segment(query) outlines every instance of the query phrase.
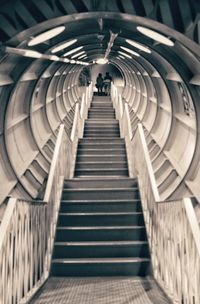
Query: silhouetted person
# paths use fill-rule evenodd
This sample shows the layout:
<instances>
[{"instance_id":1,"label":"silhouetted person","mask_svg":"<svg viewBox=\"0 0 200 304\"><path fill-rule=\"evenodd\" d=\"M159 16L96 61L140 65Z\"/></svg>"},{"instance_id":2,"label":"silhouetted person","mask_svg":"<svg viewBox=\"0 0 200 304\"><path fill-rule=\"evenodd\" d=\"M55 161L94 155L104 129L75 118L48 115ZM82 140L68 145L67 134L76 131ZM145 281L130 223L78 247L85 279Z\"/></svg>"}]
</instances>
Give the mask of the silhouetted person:
<instances>
[{"instance_id":1,"label":"silhouetted person","mask_svg":"<svg viewBox=\"0 0 200 304\"><path fill-rule=\"evenodd\" d=\"M99 73L97 78L96 81L96 86L98 91L98 95L101 95L103 91L104 81L104 80L101 73Z\"/></svg>"},{"instance_id":2,"label":"silhouetted person","mask_svg":"<svg viewBox=\"0 0 200 304\"><path fill-rule=\"evenodd\" d=\"M109 72L106 72L106 74L104 78L104 85L105 93L108 97L110 94L110 92L112 79L111 74L110 76Z\"/></svg>"}]
</instances>

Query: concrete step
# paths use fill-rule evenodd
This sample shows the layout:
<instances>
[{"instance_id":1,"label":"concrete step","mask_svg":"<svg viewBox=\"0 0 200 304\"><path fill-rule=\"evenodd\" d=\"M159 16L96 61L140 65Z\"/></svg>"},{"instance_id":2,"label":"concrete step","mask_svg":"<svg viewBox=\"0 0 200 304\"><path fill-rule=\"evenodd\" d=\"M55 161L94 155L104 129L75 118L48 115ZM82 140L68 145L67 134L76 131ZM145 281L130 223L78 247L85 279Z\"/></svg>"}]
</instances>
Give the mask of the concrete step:
<instances>
[{"instance_id":1,"label":"concrete step","mask_svg":"<svg viewBox=\"0 0 200 304\"><path fill-rule=\"evenodd\" d=\"M149 257L148 242L144 241L113 241L83 242L74 242L55 242L53 256L54 259L82 258L114 258L141 257L139 258Z\"/></svg>"},{"instance_id":2,"label":"concrete step","mask_svg":"<svg viewBox=\"0 0 200 304\"><path fill-rule=\"evenodd\" d=\"M139 199L134 199L130 200L126 199L116 200L118 199L112 200L104 200L97 199L93 200L62 200L61 203L60 208L60 212L62 213L73 212L71 213L80 212L110 212L141 212L142 210L141 204Z\"/></svg>"},{"instance_id":3,"label":"concrete step","mask_svg":"<svg viewBox=\"0 0 200 304\"><path fill-rule=\"evenodd\" d=\"M107 143L111 144L120 143L124 143L125 145L125 140L122 138L109 138L109 139L105 137L103 139L103 137L101 138L85 138L79 139L79 143L95 143L100 144L102 143L107 144Z\"/></svg>"},{"instance_id":4,"label":"concrete step","mask_svg":"<svg viewBox=\"0 0 200 304\"><path fill-rule=\"evenodd\" d=\"M121 162L107 161L102 162L98 161L98 162L96 161L92 162L82 161L80 162L76 162L76 166L75 168L80 170L81 169L99 169L104 168L108 169L117 168L124 169L128 169L128 165L126 161Z\"/></svg>"},{"instance_id":5,"label":"concrete step","mask_svg":"<svg viewBox=\"0 0 200 304\"><path fill-rule=\"evenodd\" d=\"M105 212L99 213L95 212L83 213L79 213L75 212L77 213L61 213L59 214L58 225L61 226L119 226L124 225L128 226L135 225L140 225L138 226L144 225L143 215L142 212Z\"/></svg>"},{"instance_id":6,"label":"concrete step","mask_svg":"<svg viewBox=\"0 0 200 304\"><path fill-rule=\"evenodd\" d=\"M86 226L82 227L78 226L74 227L75 226L58 226L56 232L56 241L102 241L133 240L138 241L147 240L145 226L141 225L141 226L137 225L137 226L132 225L128 226L125 225L121 226Z\"/></svg>"},{"instance_id":7,"label":"concrete step","mask_svg":"<svg viewBox=\"0 0 200 304\"><path fill-rule=\"evenodd\" d=\"M89 126L87 124L84 128L85 131L94 131L92 132L98 131L98 132L102 131L106 132L105 131L111 132L109 131L119 131L119 126L115 125L117 126L108 126L100 125L102 126L96 125Z\"/></svg>"},{"instance_id":8,"label":"concrete step","mask_svg":"<svg viewBox=\"0 0 200 304\"><path fill-rule=\"evenodd\" d=\"M88 138L96 137L94 138L99 137L106 137L110 138L115 137L119 138L120 136L119 132L94 132L87 131L85 132L84 133L84 137L90 137Z\"/></svg>"},{"instance_id":9,"label":"concrete step","mask_svg":"<svg viewBox=\"0 0 200 304\"><path fill-rule=\"evenodd\" d=\"M71 189L76 188L113 188L133 188L131 187L137 188L137 180L132 178L126 177L122 177L124 178L119 177L119 178L112 179L114 178L106 178L108 179L102 178L91 178L93 179L87 178L80 178L66 179L64 182L64 186L65 190L67 188Z\"/></svg>"},{"instance_id":10,"label":"concrete step","mask_svg":"<svg viewBox=\"0 0 200 304\"><path fill-rule=\"evenodd\" d=\"M98 112L96 113L100 112L113 113L115 113L115 109L113 108L109 108L97 107L93 107L89 109L88 111L89 113Z\"/></svg>"},{"instance_id":11,"label":"concrete step","mask_svg":"<svg viewBox=\"0 0 200 304\"><path fill-rule=\"evenodd\" d=\"M73 199L71 200L78 199L84 200L87 199L89 200L94 199L122 199L137 199L141 196L139 196L139 191L137 187L133 187L131 188L115 188L113 191L113 188L78 188L72 189L64 188L63 191L62 195L62 199Z\"/></svg>"},{"instance_id":12,"label":"concrete step","mask_svg":"<svg viewBox=\"0 0 200 304\"><path fill-rule=\"evenodd\" d=\"M101 149L103 148L95 149L83 147L78 148L77 154L78 156L81 155L126 155L126 150L123 148L113 148Z\"/></svg>"},{"instance_id":13,"label":"concrete step","mask_svg":"<svg viewBox=\"0 0 200 304\"><path fill-rule=\"evenodd\" d=\"M104 258L94 259L88 258L90 259L53 259L52 263L51 276L59 276L63 277L68 276L72 277L73 276L147 276L151 274L150 258Z\"/></svg>"},{"instance_id":14,"label":"concrete step","mask_svg":"<svg viewBox=\"0 0 200 304\"><path fill-rule=\"evenodd\" d=\"M83 177L88 176L90 177L95 176L93 177L100 176L128 176L129 174L128 169L114 168L105 168L107 169L102 168L100 169L76 169L75 172L74 176L77 177Z\"/></svg>"},{"instance_id":15,"label":"concrete step","mask_svg":"<svg viewBox=\"0 0 200 304\"><path fill-rule=\"evenodd\" d=\"M117 133L118 137L120 137L120 133L119 128L108 128L110 129L106 128L84 128L84 134L92 134L93 137L95 133L96 135L97 133L97 136L101 135L101 137L104 136L106 136L106 134L109 134L112 135L112 133L114 138L116 135Z\"/></svg>"},{"instance_id":16,"label":"concrete step","mask_svg":"<svg viewBox=\"0 0 200 304\"><path fill-rule=\"evenodd\" d=\"M118 143L113 143L115 144L109 143L99 143L95 142L94 144L91 140L91 142L79 142L78 147L79 148L93 149L97 149L98 150L99 148L104 149L110 148L119 149L125 149L125 143L122 142Z\"/></svg>"},{"instance_id":17,"label":"concrete step","mask_svg":"<svg viewBox=\"0 0 200 304\"><path fill-rule=\"evenodd\" d=\"M96 153L90 154L89 152L87 153L81 153L77 155L76 161L86 161L90 162L95 161L102 161L100 162L107 161L126 161L127 159L125 153L117 154L98 154L94 154Z\"/></svg>"}]
</instances>

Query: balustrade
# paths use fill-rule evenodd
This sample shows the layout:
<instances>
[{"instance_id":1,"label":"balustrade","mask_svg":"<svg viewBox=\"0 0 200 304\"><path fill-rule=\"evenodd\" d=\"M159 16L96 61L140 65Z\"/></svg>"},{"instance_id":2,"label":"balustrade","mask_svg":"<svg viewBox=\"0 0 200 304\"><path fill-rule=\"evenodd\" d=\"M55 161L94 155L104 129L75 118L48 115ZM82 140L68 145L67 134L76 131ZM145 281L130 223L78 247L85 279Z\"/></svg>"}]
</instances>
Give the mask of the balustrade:
<instances>
[{"instance_id":1,"label":"balustrade","mask_svg":"<svg viewBox=\"0 0 200 304\"><path fill-rule=\"evenodd\" d=\"M200 230L191 198L184 198L178 201L161 201L158 190L148 150L142 125L138 123L138 128L134 135L132 133L128 105L124 101L122 107L119 102L119 95L116 88L112 84L112 98L117 113L121 112L120 106L123 110L122 115L118 115L121 133L125 138L127 149L129 165L129 171L131 176L137 176L138 180L145 222L148 238L151 255L153 274L155 278L162 288L167 293L174 303L187 304L200 304L200 292L199 288L200 282Z\"/></svg>"}]
</instances>

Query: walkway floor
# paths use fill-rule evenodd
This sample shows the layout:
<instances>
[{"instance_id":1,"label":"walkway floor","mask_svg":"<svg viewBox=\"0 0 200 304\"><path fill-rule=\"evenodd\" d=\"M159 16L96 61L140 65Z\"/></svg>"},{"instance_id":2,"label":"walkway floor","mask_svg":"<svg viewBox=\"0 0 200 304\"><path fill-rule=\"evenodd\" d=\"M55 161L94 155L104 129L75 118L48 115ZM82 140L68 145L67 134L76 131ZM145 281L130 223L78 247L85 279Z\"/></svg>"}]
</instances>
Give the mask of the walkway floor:
<instances>
[{"instance_id":1,"label":"walkway floor","mask_svg":"<svg viewBox=\"0 0 200 304\"><path fill-rule=\"evenodd\" d=\"M158 286L153 279L129 278L106 277L96 278L97 277L89 278L55 278L51 277L47 282L31 303L32 304L79 304L153 304L168 304L172 303L166 298L166 296Z\"/></svg>"}]
</instances>

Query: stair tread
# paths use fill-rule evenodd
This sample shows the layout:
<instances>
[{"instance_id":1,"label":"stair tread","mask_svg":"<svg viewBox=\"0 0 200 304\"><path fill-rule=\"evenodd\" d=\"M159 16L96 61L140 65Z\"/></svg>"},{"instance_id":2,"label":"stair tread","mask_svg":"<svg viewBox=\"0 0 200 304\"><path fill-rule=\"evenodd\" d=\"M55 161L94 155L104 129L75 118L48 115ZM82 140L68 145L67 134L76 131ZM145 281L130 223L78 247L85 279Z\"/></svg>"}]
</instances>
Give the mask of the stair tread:
<instances>
[{"instance_id":1,"label":"stair tread","mask_svg":"<svg viewBox=\"0 0 200 304\"><path fill-rule=\"evenodd\" d=\"M150 258L142 258L138 257L136 258L88 258L64 259L63 258L59 259L53 259L52 262L55 263L71 264L72 263L83 264L88 263L86 264L103 263L131 263L142 262L150 261Z\"/></svg>"},{"instance_id":2,"label":"stair tread","mask_svg":"<svg viewBox=\"0 0 200 304\"><path fill-rule=\"evenodd\" d=\"M86 181L90 180L90 178L87 177L83 178L75 177L72 179L66 179L63 181L67 183L68 181L71 182L75 181L76 182L83 181L87 180ZM126 177L115 177L114 179L117 180L125 180L134 182L138 181L134 178ZM104 178L100 177L99 178L97 177L91 179L93 181L104 181ZM107 177L107 181L113 181L113 179L114 178Z\"/></svg>"},{"instance_id":3,"label":"stair tread","mask_svg":"<svg viewBox=\"0 0 200 304\"><path fill-rule=\"evenodd\" d=\"M129 226L125 225L123 226L58 226L57 229L60 230L125 230L130 229L128 230L139 229L137 230L146 228L145 227L144 225L131 225Z\"/></svg>"},{"instance_id":4,"label":"stair tread","mask_svg":"<svg viewBox=\"0 0 200 304\"><path fill-rule=\"evenodd\" d=\"M112 191L114 190L115 192L118 191L129 191L134 192L132 191L138 190L138 187L132 187L127 188L123 187L124 188L114 188L116 189L110 188L76 188L70 189L72 188L68 189L70 188L64 188L63 191L68 192L81 191L85 191L83 192L88 191L90 192L95 191L101 191L105 192Z\"/></svg>"},{"instance_id":5,"label":"stair tread","mask_svg":"<svg viewBox=\"0 0 200 304\"><path fill-rule=\"evenodd\" d=\"M113 215L111 216L128 215L140 215L143 213L138 211L134 212L82 212L78 213L78 212L76 213L72 212L74 213L64 212L60 212L59 215L64 216L109 216Z\"/></svg>"},{"instance_id":6,"label":"stair tread","mask_svg":"<svg viewBox=\"0 0 200 304\"><path fill-rule=\"evenodd\" d=\"M110 164L127 164L127 161L78 161L77 160L76 165L81 165L86 164L84 165L91 164L107 164L105 165Z\"/></svg>"},{"instance_id":7,"label":"stair tread","mask_svg":"<svg viewBox=\"0 0 200 304\"><path fill-rule=\"evenodd\" d=\"M63 199L62 198L61 203L124 203L129 202L131 203L140 202L140 201L139 197L138 199L136 198L132 198L134 199L118 199L120 200L114 199L105 199L101 200L97 199L99 200L94 199L88 200L90 199L84 200L67 200Z\"/></svg>"},{"instance_id":8,"label":"stair tread","mask_svg":"<svg viewBox=\"0 0 200 304\"><path fill-rule=\"evenodd\" d=\"M93 168L85 168L87 169L81 168L76 168L76 171L114 171L123 170L127 170L128 168L128 167L126 168L95 168L97 169Z\"/></svg>"},{"instance_id":9,"label":"stair tread","mask_svg":"<svg viewBox=\"0 0 200 304\"><path fill-rule=\"evenodd\" d=\"M70 241L66 242L55 242L55 245L76 246L112 246L119 245L117 246L132 245L139 245L148 244L148 242L146 241L95 241L97 242L93 241L87 242L89 241L81 242L73 242Z\"/></svg>"}]
</instances>

